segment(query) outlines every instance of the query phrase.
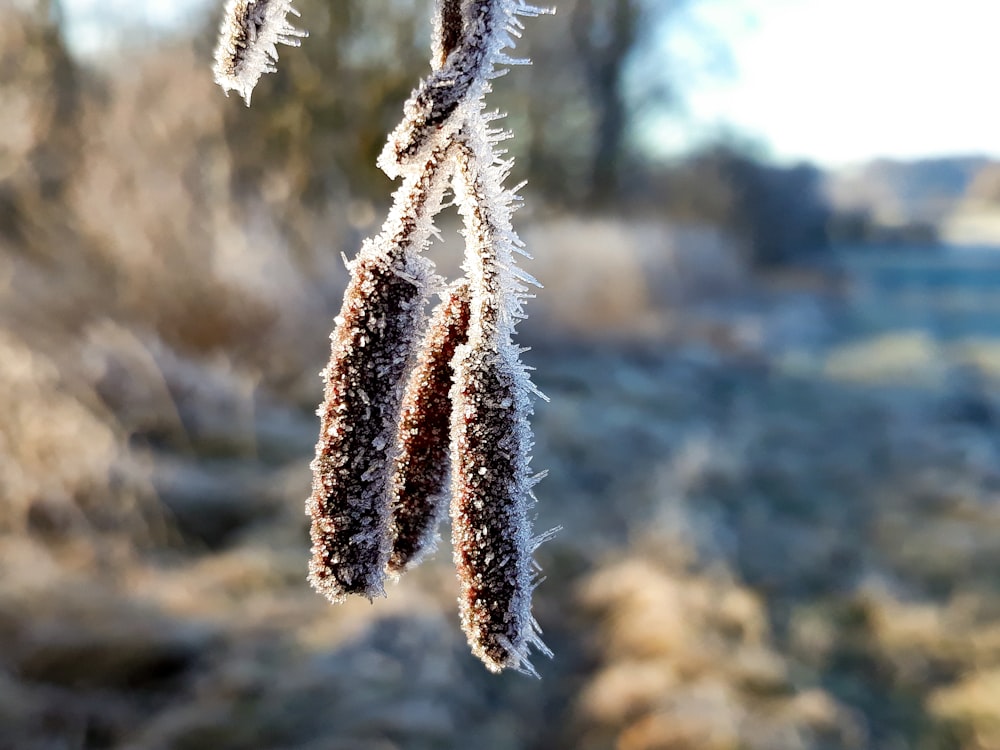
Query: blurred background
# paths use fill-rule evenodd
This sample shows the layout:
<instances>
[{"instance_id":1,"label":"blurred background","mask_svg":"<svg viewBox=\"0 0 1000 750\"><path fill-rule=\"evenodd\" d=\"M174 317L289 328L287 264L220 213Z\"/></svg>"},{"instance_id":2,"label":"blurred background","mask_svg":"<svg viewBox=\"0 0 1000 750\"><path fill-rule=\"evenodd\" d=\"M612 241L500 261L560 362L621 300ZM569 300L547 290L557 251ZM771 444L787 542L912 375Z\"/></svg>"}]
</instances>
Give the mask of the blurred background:
<instances>
[{"instance_id":1,"label":"blurred background","mask_svg":"<svg viewBox=\"0 0 1000 750\"><path fill-rule=\"evenodd\" d=\"M537 555L545 573L534 608L555 658L535 662L544 679L488 674L468 652L458 622L449 546L390 589L388 599L331 606L307 587L307 495L328 336L346 279L343 263L380 224L393 186L373 163L409 92L427 68L430 2L411 0L297 0L309 38L259 84L251 110L213 85L210 70L220 4L199 0L0 0L0 750L325 750L415 748L558 748L642 750L1000 749L1000 114L995 91L997 7L984 0L921 4L894 0L560 0L557 15L529 21L520 51L536 61L497 81L492 103L509 114L515 180L528 179L517 223L535 259L524 266L544 284L519 332L548 403L537 404L538 529L564 527ZM446 212L432 256L451 274L461 259L456 217Z\"/></svg>"}]
</instances>

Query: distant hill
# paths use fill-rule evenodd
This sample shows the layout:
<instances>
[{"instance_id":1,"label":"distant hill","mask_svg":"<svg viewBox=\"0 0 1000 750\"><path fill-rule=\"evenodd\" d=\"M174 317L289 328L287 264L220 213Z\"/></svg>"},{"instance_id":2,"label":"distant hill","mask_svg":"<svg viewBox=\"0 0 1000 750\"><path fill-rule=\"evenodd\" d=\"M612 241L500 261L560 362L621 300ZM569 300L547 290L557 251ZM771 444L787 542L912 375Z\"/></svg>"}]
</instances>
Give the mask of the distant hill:
<instances>
[{"instance_id":1,"label":"distant hill","mask_svg":"<svg viewBox=\"0 0 1000 750\"><path fill-rule=\"evenodd\" d=\"M1000 163L982 156L967 156L906 161L879 159L860 166L828 173L825 183L825 191L834 209L839 212L864 214L875 224L892 227L919 224L941 226L952 215L978 175L988 168Z\"/></svg>"}]
</instances>

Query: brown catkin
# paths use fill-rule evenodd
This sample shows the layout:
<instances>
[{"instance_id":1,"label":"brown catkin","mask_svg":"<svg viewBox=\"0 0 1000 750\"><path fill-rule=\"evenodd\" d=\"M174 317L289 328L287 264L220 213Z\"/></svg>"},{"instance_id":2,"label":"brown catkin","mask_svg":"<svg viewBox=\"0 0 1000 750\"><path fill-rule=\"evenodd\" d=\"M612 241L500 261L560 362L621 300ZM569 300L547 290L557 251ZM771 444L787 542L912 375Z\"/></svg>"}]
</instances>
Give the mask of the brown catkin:
<instances>
[{"instance_id":1,"label":"brown catkin","mask_svg":"<svg viewBox=\"0 0 1000 750\"><path fill-rule=\"evenodd\" d=\"M428 163L420 174L409 179L397 194L397 202L379 237L365 245L352 267L352 275L331 341L331 359L323 374L325 381L324 403L320 406L321 428L313 465L313 492L305 508L311 519L312 556L308 570L311 585L336 603L350 593L372 597L384 594L383 583L391 545L389 485L406 371L418 340L430 276L430 262L417 254L426 244L432 225L430 217L438 210L449 169L441 153Z\"/></svg>"},{"instance_id":2,"label":"brown catkin","mask_svg":"<svg viewBox=\"0 0 1000 750\"><path fill-rule=\"evenodd\" d=\"M399 452L396 458L392 483L392 511L393 545L387 571L396 576L415 564L433 548L438 525L446 508L445 495L449 471L451 404L453 377L452 363L457 347L467 341L469 317L469 284L463 280L453 285L433 316L415 367L410 377L404 397L399 430Z\"/></svg>"},{"instance_id":3,"label":"brown catkin","mask_svg":"<svg viewBox=\"0 0 1000 750\"><path fill-rule=\"evenodd\" d=\"M470 283L471 302L468 344L460 347L454 361L452 436L452 499L451 508L453 552L461 589L459 602L462 624L472 650L492 672L513 668L534 674L527 655L531 646L548 655L531 612L534 562L531 558L539 540L532 539L528 509L533 500L529 470L532 435L529 423L531 385L511 337L520 307L519 288L511 255L512 243L509 221L511 196L500 187L502 169L494 160L480 120L472 132L480 145L479 151L464 142L456 147L455 192L466 229L466 270Z\"/></svg>"},{"instance_id":4,"label":"brown catkin","mask_svg":"<svg viewBox=\"0 0 1000 750\"><path fill-rule=\"evenodd\" d=\"M510 667L531 671L526 657L529 645L539 644L531 609L533 545L527 515L527 499L530 491L527 461L530 449L526 397L511 364L503 360L494 348L480 344L463 347L457 360L452 429L453 458L452 533L454 557L461 586L460 604L462 624L474 654L494 673Z\"/></svg>"},{"instance_id":5,"label":"brown catkin","mask_svg":"<svg viewBox=\"0 0 1000 750\"><path fill-rule=\"evenodd\" d=\"M321 435L314 464L314 490L311 501L313 556L310 566L310 579L314 587L336 602L346 594L381 595L388 520L386 469L399 400L396 393L406 360L402 353L420 309L420 288L395 274L391 268L366 259L358 262L334 336L331 362L324 374L326 379L325 399L321 409Z\"/></svg>"},{"instance_id":6,"label":"brown catkin","mask_svg":"<svg viewBox=\"0 0 1000 750\"><path fill-rule=\"evenodd\" d=\"M220 29L214 71L216 81L228 95L229 89L238 91L249 107L252 91L263 74L276 71L275 64L278 57L276 45L281 44L298 46L302 37L308 36L306 32L293 27L288 19L289 15L298 16L298 12L291 6L291 0L229 0Z\"/></svg>"}]
</instances>

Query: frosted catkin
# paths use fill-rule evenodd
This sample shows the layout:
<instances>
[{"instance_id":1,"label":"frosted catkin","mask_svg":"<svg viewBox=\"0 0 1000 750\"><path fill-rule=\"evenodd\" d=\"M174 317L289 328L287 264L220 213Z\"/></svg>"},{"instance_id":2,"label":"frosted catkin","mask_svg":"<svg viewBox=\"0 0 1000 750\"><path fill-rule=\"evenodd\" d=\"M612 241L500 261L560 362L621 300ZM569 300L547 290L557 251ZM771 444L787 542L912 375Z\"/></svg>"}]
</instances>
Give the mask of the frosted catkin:
<instances>
[{"instance_id":1,"label":"frosted catkin","mask_svg":"<svg viewBox=\"0 0 1000 750\"><path fill-rule=\"evenodd\" d=\"M433 228L431 217L439 208L449 162L434 157L422 174L405 181L380 236L365 244L354 264L342 308L331 337L331 359L323 374L325 382L324 400L318 412L322 422L313 466L313 491L305 509L311 518L312 555L308 577L314 588L336 603L351 593L370 597L384 595L384 577L391 546L389 482L406 370L418 340L429 285L433 277L430 263L417 254L424 249Z\"/></svg>"},{"instance_id":2,"label":"frosted catkin","mask_svg":"<svg viewBox=\"0 0 1000 750\"><path fill-rule=\"evenodd\" d=\"M450 454L451 389L453 382L452 362L457 348L467 340L469 319L469 286L464 279L453 285L432 318L404 396L399 431L399 453L396 458L392 483L392 511L393 545L387 571L395 576L417 563L434 548L438 525L447 508L446 496Z\"/></svg>"},{"instance_id":3,"label":"frosted catkin","mask_svg":"<svg viewBox=\"0 0 1000 750\"><path fill-rule=\"evenodd\" d=\"M461 588L459 603L462 625L472 650L492 672L513 668L535 674L528 655L533 647L548 655L531 610L534 565L532 557L537 543L532 537L528 512L532 499L529 467L532 438L529 422L532 388L512 339L525 288L515 271L513 253L518 241L509 222L515 196L501 186L507 170L496 160L484 117L468 120L462 144L456 150L455 193L466 231L466 272L470 285L471 300L468 344L459 348L454 365L452 440L453 489L451 507L453 553Z\"/></svg>"}]
</instances>

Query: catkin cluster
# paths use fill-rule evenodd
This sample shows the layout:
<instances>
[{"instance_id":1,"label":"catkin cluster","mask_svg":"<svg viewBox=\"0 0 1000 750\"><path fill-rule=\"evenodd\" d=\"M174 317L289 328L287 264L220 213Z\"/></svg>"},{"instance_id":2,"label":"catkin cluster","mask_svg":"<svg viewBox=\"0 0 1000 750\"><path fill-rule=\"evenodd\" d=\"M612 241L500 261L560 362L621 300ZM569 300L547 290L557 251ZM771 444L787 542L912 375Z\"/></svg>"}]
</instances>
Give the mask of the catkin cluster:
<instances>
[{"instance_id":1,"label":"catkin cluster","mask_svg":"<svg viewBox=\"0 0 1000 750\"><path fill-rule=\"evenodd\" d=\"M526 254L510 222L518 195L503 186L511 164L500 159L495 145L507 136L484 111L484 98L500 66L521 62L504 54L521 30L519 18L544 12L519 0L436 0L431 72L405 103L403 119L391 135L377 163L389 176L403 180L380 234L365 243L350 265L351 277L331 340L331 358L322 375L325 382L312 492L305 508L311 519L312 556L308 576L313 587L336 603L353 593L371 598L384 595L384 582L413 566L434 547L439 521L450 511L454 558L461 587L460 618L473 652L492 672L512 668L535 674L528 657L532 647L548 655L531 612L531 596L535 581L534 551L547 535L532 537L529 515L535 481L529 467L532 436L528 420L537 391L529 380L513 337L531 278L515 265L514 253ZM248 96L261 73L273 70L274 40L296 43L300 35L287 24L288 0L232 0L241 20L224 22L216 69L221 84ZM466 249L463 278L446 287L423 254L434 231L433 220L450 188L463 220ZM442 301L427 321L423 310L435 291L442 291ZM265 68L249 71L239 66L263 59ZM252 49L252 40L266 40L270 46L262 52ZM273 18L276 32L265 26Z\"/></svg>"}]
</instances>

